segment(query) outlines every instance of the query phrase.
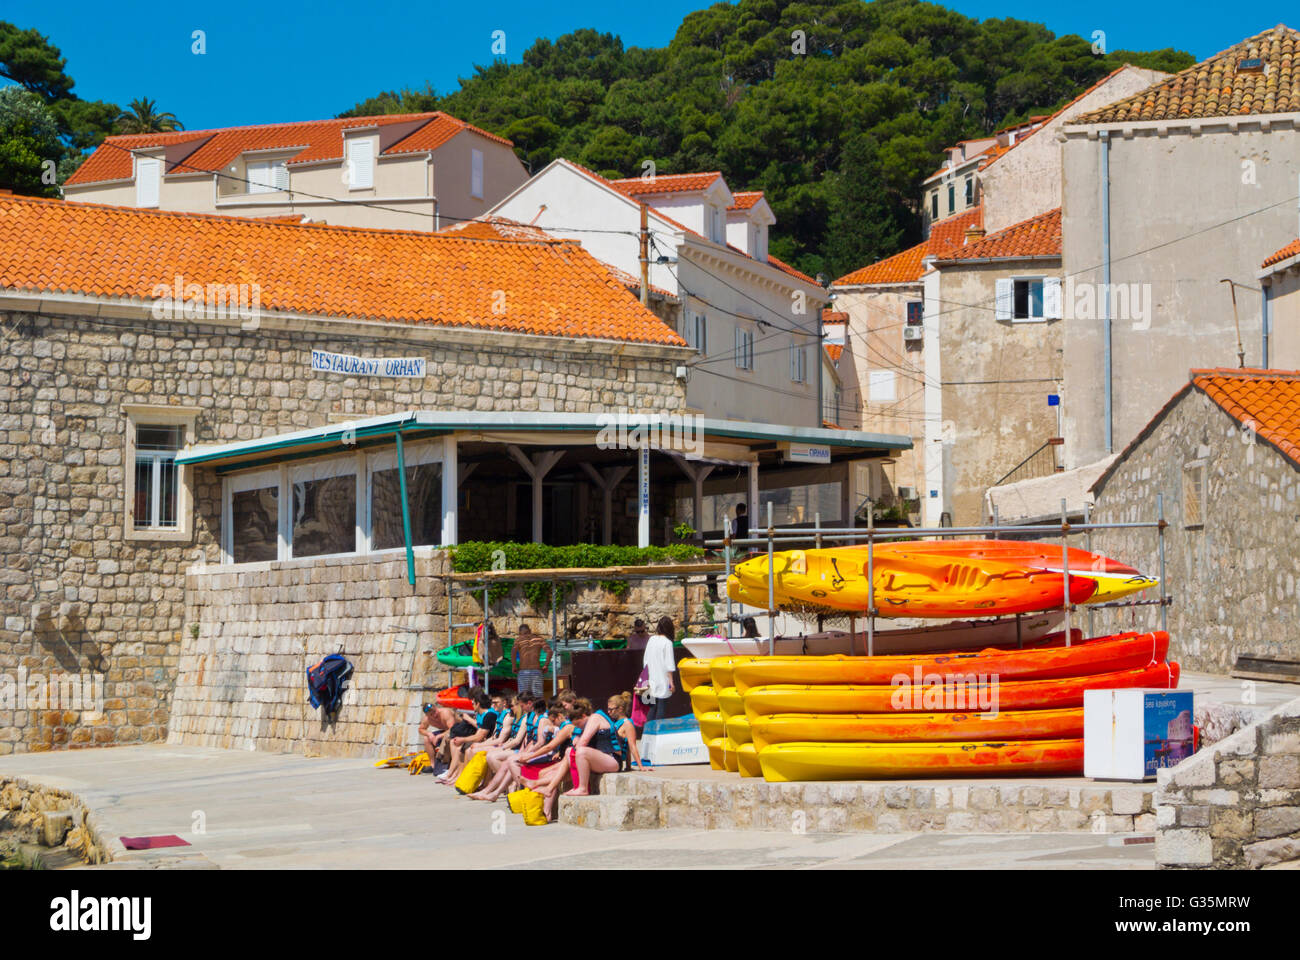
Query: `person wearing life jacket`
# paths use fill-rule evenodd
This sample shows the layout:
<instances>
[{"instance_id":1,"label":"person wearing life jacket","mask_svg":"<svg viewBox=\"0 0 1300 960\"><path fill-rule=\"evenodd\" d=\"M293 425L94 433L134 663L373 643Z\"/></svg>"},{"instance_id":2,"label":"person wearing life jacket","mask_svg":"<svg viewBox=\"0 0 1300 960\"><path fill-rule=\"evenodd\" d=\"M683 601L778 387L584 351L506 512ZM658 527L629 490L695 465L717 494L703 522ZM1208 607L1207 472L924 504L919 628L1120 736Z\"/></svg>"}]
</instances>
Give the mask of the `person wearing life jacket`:
<instances>
[{"instance_id":1,"label":"person wearing life jacket","mask_svg":"<svg viewBox=\"0 0 1300 960\"><path fill-rule=\"evenodd\" d=\"M498 713L496 727L490 736L470 747L467 760L482 752L494 752L500 749L520 732L522 720L522 709L521 699L518 695L504 694L505 709Z\"/></svg>"},{"instance_id":2,"label":"person wearing life jacket","mask_svg":"<svg viewBox=\"0 0 1300 960\"><path fill-rule=\"evenodd\" d=\"M495 734L500 718L506 711L505 698L500 694L493 695L489 700L485 694L480 694L480 710L475 716L476 729L472 734L451 737L451 763L447 771L436 780L447 785L453 783L468 761L473 746L490 738Z\"/></svg>"},{"instance_id":3,"label":"person wearing life jacket","mask_svg":"<svg viewBox=\"0 0 1300 960\"><path fill-rule=\"evenodd\" d=\"M635 728L630 721L631 693L625 692L609 698L606 710L595 712L584 728L582 736L576 746L576 780L566 795L580 796L589 794L593 774L613 773L633 764L640 770L641 762L637 749Z\"/></svg>"},{"instance_id":4,"label":"person wearing life jacket","mask_svg":"<svg viewBox=\"0 0 1300 960\"><path fill-rule=\"evenodd\" d=\"M552 731L548 722L547 704L544 700L525 694L520 699L526 710L517 726L517 734L499 748L488 754L488 773L481 788L468 796L476 800L494 801L503 793L515 787L519 775L517 766L512 763L516 757L549 739Z\"/></svg>"},{"instance_id":5,"label":"person wearing life jacket","mask_svg":"<svg viewBox=\"0 0 1300 960\"><path fill-rule=\"evenodd\" d=\"M532 789L544 796L544 812L548 820L553 817L556 799L566 779L570 774L570 760L574 747L584 734L586 726L592 722L593 708L591 702L585 698L577 698L567 712L567 721L561 731L561 736L567 733L567 739L559 752L559 758L540 772Z\"/></svg>"}]
</instances>

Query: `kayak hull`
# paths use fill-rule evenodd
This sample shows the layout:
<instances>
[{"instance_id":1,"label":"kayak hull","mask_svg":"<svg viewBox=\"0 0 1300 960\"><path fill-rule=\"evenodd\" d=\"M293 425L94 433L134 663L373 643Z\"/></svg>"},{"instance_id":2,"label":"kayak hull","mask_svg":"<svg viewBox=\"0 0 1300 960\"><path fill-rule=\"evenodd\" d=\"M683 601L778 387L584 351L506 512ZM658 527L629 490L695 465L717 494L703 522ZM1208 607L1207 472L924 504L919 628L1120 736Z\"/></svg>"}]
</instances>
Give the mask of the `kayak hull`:
<instances>
[{"instance_id":1,"label":"kayak hull","mask_svg":"<svg viewBox=\"0 0 1300 960\"><path fill-rule=\"evenodd\" d=\"M682 659L677 664L677 669L683 691L689 694L697 686L710 684L709 660L704 658Z\"/></svg>"},{"instance_id":2,"label":"kayak hull","mask_svg":"<svg viewBox=\"0 0 1300 960\"><path fill-rule=\"evenodd\" d=\"M1084 690L1137 687L1176 689L1180 667L1174 662L1152 664L1146 668L1057 679L1003 682L995 684L942 684L911 687L888 685L773 685L750 688L743 696L745 712L752 724L758 717L788 713L812 714L829 713L857 714L905 712L922 713L983 710L1021 710L1078 707L1082 706Z\"/></svg>"},{"instance_id":3,"label":"kayak hull","mask_svg":"<svg viewBox=\"0 0 1300 960\"><path fill-rule=\"evenodd\" d=\"M930 743L1043 739L1077 739L1083 736L1083 708L1065 708L1001 712L991 716L978 713L911 713L839 715L833 714L781 714L758 717L748 723L748 732L752 743L760 750L777 743L808 742L837 743L872 742L911 742ZM729 734L737 721L733 718L727 725Z\"/></svg>"},{"instance_id":4,"label":"kayak hull","mask_svg":"<svg viewBox=\"0 0 1300 960\"><path fill-rule=\"evenodd\" d=\"M712 740L726 735L726 721L720 712L715 711L696 715L696 719L700 729L701 738L706 745Z\"/></svg>"},{"instance_id":5,"label":"kayak hull","mask_svg":"<svg viewBox=\"0 0 1300 960\"><path fill-rule=\"evenodd\" d=\"M764 778L771 782L856 780L904 777L1027 774L1045 775L1081 774L1083 769L1083 739L934 743L786 743L773 745L758 751L757 755Z\"/></svg>"},{"instance_id":6,"label":"kayak hull","mask_svg":"<svg viewBox=\"0 0 1300 960\"><path fill-rule=\"evenodd\" d=\"M728 687L717 691L717 697L720 711L725 720L730 720L733 716L745 716L743 697L736 687Z\"/></svg>"},{"instance_id":7,"label":"kayak hull","mask_svg":"<svg viewBox=\"0 0 1300 960\"><path fill-rule=\"evenodd\" d=\"M737 758L738 772L742 778L757 778L762 777L762 770L757 751L753 743L740 743L737 749Z\"/></svg>"},{"instance_id":8,"label":"kayak hull","mask_svg":"<svg viewBox=\"0 0 1300 960\"><path fill-rule=\"evenodd\" d=\"M741 713L726 719L725 724L726 736L738 744L743 745L752 743L751 724L745 714Z\"/></svg>"},{"instance_id":9,"label":"kayak hull","mask_svg":"<svg viewBox=\"0 0 1300 960\"><path fill-rule=\"evenodd\" d=\"M719 704L714 688L708 684L698 686L691 690L689 694L693 712L697 717L707 713L718 712Z\"/></svg>"},{"instance_id":10,"label":"kayak hull","mask_svg":"<svg viewBox=\"0 0 1300 960\"><path fill-rule=\"evenodd\" d=\"M947 682L955 678L995 677L1002 681L1050 679L1137 669L1165 660L1170 638L1164 630L1146 634L1128 633L1090 640L1067 647L1062 644L1014 650L990 649L972 653L904 656L754 658L733 663L732 674L737 689L742 693L752 687L779 684L827 684L874 685L895 683L901 677L912 683L914 677L924 678L924 682Z\"/></svg>"}]
</instances>

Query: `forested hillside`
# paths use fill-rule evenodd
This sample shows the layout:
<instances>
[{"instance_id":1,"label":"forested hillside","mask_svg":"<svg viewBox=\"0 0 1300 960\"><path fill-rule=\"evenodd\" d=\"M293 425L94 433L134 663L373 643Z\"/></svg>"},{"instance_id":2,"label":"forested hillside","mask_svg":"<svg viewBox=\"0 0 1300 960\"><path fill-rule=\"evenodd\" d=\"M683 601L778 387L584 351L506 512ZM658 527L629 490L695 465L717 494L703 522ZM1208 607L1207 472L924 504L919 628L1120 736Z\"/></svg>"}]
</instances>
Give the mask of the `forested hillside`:
<instances>
[{"instance_id":1,"label":"forested hillside","mask_svg":"<svg viewBox=\"0 0 1300 960\"><path fill-rule=\"evenodd\" d=\"M589 30L534 42L519 62L482 65L453 92L406 91L380 93L343 114L358 115L440 109L508 137L534 172L556 157L568 157L610 176L638 176L649 159L660 173L721 169L732 189L763 189L778 218L771 252L810 273L840 274L897 250L918 238L918 183L939 166L942 147L1051 110L1124 62L1171 71L1191 65L1191 55L1170 49L1142 52L1093 50L1094 39L1055 35L1041 24L1009 19L974 20L936 4L905 0L782 3L775 0L738 0L688 14L666 49L625 48L618 37Z\"/></svg>"}]
</instances>

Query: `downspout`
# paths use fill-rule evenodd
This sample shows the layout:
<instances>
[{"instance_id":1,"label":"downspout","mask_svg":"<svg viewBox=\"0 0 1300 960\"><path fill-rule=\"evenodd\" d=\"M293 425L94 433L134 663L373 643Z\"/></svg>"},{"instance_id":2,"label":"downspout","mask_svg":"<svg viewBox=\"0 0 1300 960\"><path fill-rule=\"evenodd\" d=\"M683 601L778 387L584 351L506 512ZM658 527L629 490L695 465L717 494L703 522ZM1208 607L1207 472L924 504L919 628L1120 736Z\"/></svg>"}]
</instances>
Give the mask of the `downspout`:
<instances>
[{"instance_id":1,"label":"downspout","mask_svg":"<svg viewBox=\"0 0 1300 960\"><path fill-rule=\"evenodd\" d=\"M824 357L825 353L824 344L823 310L825 305L817 307L816 367L817 371L816 401L814 426L819 429L823 426L824 413L823 409L824 401Z\"/></svg>"},{"instance_id":2,"label":"downspout","mask_svg":"<svg viewBox=\"0 0 1300 960\"><path fill-rule=\"evenodd\" d=\"M1104 415L1105 449L1107 455L1113 453L1113 413L1112 320L1110 306L1111 262L1110 195L1109 160L1110 144L1109 131L1099 131L1101 193L1103 282L1101 299L1103 315L1104 355Z\"/></svg>"},{"instance_id":3,"label":"downspout","mask_svg":"<svg viewBox=\"0 0 1300 960\"><path fill-rule=\"evenodd\" d=\"M1270 335L1271 323L1271 283L1266 281L1261 284L1262 294L1262 367L1265 369L1269 368Z\"/></svg>"}]
</instances>

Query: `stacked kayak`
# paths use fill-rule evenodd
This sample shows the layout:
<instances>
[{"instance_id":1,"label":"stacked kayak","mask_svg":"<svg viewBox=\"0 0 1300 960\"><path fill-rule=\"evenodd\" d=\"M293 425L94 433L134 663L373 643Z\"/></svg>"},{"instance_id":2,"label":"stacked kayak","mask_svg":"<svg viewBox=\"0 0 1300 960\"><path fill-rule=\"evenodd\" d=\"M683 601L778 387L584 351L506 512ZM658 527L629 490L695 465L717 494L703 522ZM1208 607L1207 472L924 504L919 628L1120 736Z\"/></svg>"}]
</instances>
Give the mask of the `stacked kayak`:
<instances>
[{"instance_id":1,"label":"stacked kayak","mask_svg":"<svg viewBox=\"0 0 1300 960\"><path fill-rule=\"evenodd\" d=\"M764 609L768 606L769 580L774 601L779 609L814 609L866 612L873 598L880 616L930 618L1024 614L1060 607L1069 604L1108 602L1155 585L1158 580L1117 561L1088 551L1009 541L898 541L873 546L869 560L867 546L856 546L775 552L771 561L764 554L739 563L727 583L731 599Z\"/></svg>"},{"instance_id":2,"label":"stacked kayak","mask_svg":"<svg viewBox=\"0 0 1300 960\"><path fill-rule=\"evenodd\" d=\"M1083 767L1083 691L1133 687L1176 689L1180 667L1167 660L1169 636L1161 632L1121 633L1066 645L1063 634L1051 635L1023 648L992 647L982 650L881 657L732 655L683 661L678 665L714 767L774 781L855 779L982 774L1078 774Z\"/></svg>"}]
</instances>

